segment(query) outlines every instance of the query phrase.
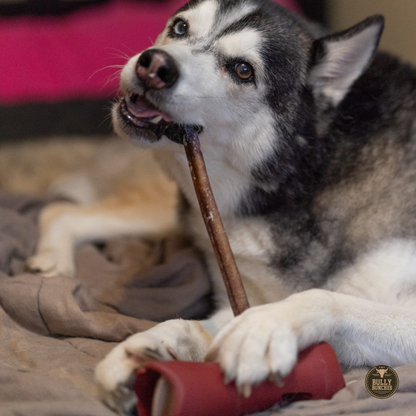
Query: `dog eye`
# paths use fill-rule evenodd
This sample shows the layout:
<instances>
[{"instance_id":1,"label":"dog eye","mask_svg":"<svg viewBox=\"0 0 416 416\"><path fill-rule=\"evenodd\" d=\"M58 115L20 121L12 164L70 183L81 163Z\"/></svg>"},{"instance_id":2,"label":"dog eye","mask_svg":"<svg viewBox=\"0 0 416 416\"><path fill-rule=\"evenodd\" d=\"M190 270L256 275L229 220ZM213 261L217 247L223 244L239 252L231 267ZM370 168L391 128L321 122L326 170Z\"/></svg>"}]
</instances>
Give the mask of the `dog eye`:
<instances>
[{"instance_id":1,"label":"dog eye","mask_svg":"<svg viewBox=\"0 0 416 416\"><path fill-rule=\"evenodd\" d=\"M235 72L240 79L244 81L248 81L252 79L254 73L254 69L253 68L250 64L246 63L242 62L244 63L237 63L234 68Z\"/></svg>"},{"instance_id":2,"label":"dog eye","mask_svg":"<svg viewBox=\"0 0 416 416\"><path fill-rule=\"evenodd\" d=\"M173 27L173 31L176 36L185 36L188 32L188 23L181 19L179 19L174 23Z\"/></svg>"}]
</instances>

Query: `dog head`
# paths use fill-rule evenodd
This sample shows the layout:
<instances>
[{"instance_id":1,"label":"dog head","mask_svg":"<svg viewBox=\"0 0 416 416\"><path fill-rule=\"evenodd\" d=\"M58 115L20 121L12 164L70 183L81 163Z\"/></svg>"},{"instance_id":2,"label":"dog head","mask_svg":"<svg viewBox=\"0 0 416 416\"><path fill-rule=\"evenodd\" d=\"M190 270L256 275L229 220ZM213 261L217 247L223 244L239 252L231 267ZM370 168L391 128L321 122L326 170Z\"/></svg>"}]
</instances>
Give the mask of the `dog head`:
<instances>
[{"instance_id":1,"label":"dog head","mask_svg":"<svg viewBox=\"0 0 416 416\"><path fill-rule=\"evenodd\" d=\"M270 1L238 0L192 0L173 15L153 46L129 60L121 73L121 88L124 98L114 106L113 117L116 133L134 139L142 146L162 147L181 152L185 124L195 126L201 131L201 144L206 158L225 159L237 169L248 172L254 182L262 182L256 172L273 171L273 179L283 182L273 169L269 169L271 160L287 176L290 172L293 159L314 135L318 102L335 107L343 100L351 86L367 67L375 51L383 25L383 19L379 16L372 17L348 31L326 37L322 29Z\"/></svg>"},{"instance_id":2,"label":"dog head","mask_svg":"<svg viewBox=\"0 0 416 416\"><path fill-rule=\"evenodd\" d=\"M224 1L207 0L203 1L192 1L177 12L169 21L153 47L132 58L125 67L121 76L121 89L125 95L119 114L115 118L116 128L124 134L151 142L158 141L165 137L180 142L178 125L188 124L200 126L209 134L211 130L221 128L234 130L236 126L256 123L256 119L263 120L272 111L274 115L283 113L305 79L308 63L309 38L303 35L298 25L299 20L274 4L249 1Z\"/></svg>"}]
</instances>

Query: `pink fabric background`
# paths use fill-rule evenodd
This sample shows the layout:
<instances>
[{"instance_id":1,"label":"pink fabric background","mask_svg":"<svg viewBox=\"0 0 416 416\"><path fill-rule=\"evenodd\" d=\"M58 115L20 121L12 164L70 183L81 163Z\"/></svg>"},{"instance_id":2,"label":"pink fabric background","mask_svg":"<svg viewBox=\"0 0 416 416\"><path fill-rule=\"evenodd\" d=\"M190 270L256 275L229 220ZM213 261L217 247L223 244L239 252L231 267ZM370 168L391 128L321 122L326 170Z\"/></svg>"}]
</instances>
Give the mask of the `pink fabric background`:
<instances>
[{"instance_id":1,"label":"pink fabric background","mask_svg":"<svg viewBox=\"0 0 416 416\"><path fill-rule=\"evenodd\" d=\"M124 64L127 58L148 47L164 27L167 19L173 12L186 2L185 0L171 0L160 4L147 2L136 3L125 0L114 0L101 6L89 7L63 17L24 17L0 19L0 104L12 104L24 102L60 100L79 98L102 98L114 96L118 88L118 69L110 66ZM276 0L283 5L298 11L295 0Z\"/></svg>"}]
</instances>

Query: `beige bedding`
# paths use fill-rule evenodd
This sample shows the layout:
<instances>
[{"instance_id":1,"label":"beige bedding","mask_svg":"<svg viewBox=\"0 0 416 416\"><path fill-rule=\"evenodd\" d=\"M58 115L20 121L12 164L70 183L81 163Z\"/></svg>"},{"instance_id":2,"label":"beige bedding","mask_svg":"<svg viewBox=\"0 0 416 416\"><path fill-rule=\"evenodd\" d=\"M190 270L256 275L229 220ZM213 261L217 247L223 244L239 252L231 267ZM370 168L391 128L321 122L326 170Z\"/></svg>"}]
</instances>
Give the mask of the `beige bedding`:
<instances>
[{"instance_id":1,"label":"beige bedding","mask_svg":"<svg viewBox=\"0 0 416 416\"><path fill-rule=\"evenodd\" d=\"M210 309L209 294L210 290L203 267L195 251L186 243L178 238L155 242L148 242L130 238L111 241L102 248L88 244L77 251L77 278L62 277L50 279L23 272L23 262L34 250L37 238L36 217L40 207L49 201L0 192L0 416L105 416L114 415L96 397L96 390L93 379L93 370L98 361L119 341L134 333L151 327L154 322L176 317L188 318L205 316ZM399 391L392 397L384 400L374 399L365 391L364 380L367 369L359 369L346 374L347 387L329 401L295 403L287 408L266 413L293 416L339 415L416 415L416 365L396 368L400 381Z\"/></svg>"}]
</instances>

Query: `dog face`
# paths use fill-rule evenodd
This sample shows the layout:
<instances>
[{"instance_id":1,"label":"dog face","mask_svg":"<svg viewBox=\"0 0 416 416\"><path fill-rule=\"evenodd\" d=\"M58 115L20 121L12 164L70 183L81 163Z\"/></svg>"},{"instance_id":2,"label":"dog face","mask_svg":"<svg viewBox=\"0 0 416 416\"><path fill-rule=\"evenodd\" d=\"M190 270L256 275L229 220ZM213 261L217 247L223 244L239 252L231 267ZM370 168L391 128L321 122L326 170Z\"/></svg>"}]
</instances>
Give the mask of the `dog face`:
<instances>
[{"instance_id":1,"label":"dog face","mask_svg":"<svg viewBox=\"0 0 416 416\"><path fill-rule=\"evenodd\" d=\"M275 136L275 123L279 128L279 118L290 124L291 107L295 106L301 87L305 82L311 38L301 34L296 18L275 4L247 1L222 1L207 0L191 2L177 12L169 21L153 47L132 58L122 71L121 88L126 100L115 111L115 127L119 133L139 140L142 145L159 142L166 146L166 138L180 142L180 125L200 126L203 130L203 136L209 136L214 141L230 142L237 132L241 142L248 135L248 147L265 135L270 139L261 141L262 146L269 148L271 143L267 143Z\"/></svg>"},{"instance_id":2,"label":"dog face","mask_svg":"<svg viewBox=\"0 0 416 416\"><path fill-rule=\"evenodd\" d=\"M286 184L292 194L298 192L302 180L295 177L302 171L307 171L314 158L311 153L317 144L316 129L329 124L317 119L320 113L319 108L337 107L348 93L351 86L367 67L375 51L383 24L382 18L374 17L340 34L324 37L321 29L272 2L248 0L193 0L172 16L153 47L132 58L123 69L121 76L121 88L124 98L113 108L113 119L116 132L121 136L131 138L143 147L161 148L183 154L182 144L185 124L199 128L202 149L209 168L210 163L220 167L219 179L235 175L239 182L238 186L230 183L224 194L233 194L234 207L260 188L264 200L271 194L282 194L281 187Z\"/></svg>"}]
</instances>

